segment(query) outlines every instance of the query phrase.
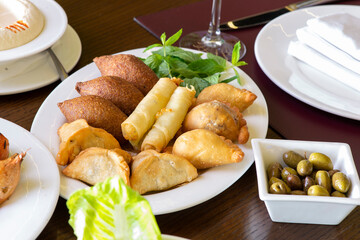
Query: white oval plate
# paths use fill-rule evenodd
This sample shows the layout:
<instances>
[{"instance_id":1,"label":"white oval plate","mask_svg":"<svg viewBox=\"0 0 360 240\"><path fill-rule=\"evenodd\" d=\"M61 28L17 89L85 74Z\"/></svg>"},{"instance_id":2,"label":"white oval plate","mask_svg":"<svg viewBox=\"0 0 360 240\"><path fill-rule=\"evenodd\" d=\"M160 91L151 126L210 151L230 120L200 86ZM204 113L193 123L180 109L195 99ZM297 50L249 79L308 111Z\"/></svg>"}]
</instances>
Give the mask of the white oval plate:
<instances>
[{"instance_id":1,"label":"white oval plate","mask_svg":"<svg viewBox=\"0 0 360 240\"><path fill-rule=\"evenodd\" d=\"M52 155L45 146L28 131L21 127L7 120L0 118L0 132L9 139L10 154L28 151L21 166L20 180L12 196L0 206L0 227L1 239L15 240L34 239L39 235L46 225L54 212L59 196L60 180L55 160Z\"/></svg>"},{"instance_id":2,"label":"white oval plate","mask_svg":"<svg viewBox=\"0 0 360 240\"><path fill-rule=\"evenodd\" d=\"M303 102L327 112L351 119L360 120L360 94L359 92L344 85L335 80L287 54L288 46L291 40L296 40L296 29L306 26L306 20L319 16L335 13L344 12L352 14L356 16L360 16L360 6L344 5L324 5L302 9L287 13L271 21L262 28L255 41L255 55L258 63L266 75L279 87L284 91Z\"/></svg>"},{"instance_id":3,"label":"white oval plate","mask_svg":"<svg viewBox=\"0 0 360 240\"><path fill-rule=\"evenodd\" d=\"M59 76L57 72L54 64L48 52L43 52L5 64L0 65L0 95L9 95L34 90L50 84L58 80ZM57 56L67 72L72 70L80 59L82 48L80 38L72 27L69 24L64 34L52 47L52 49Z\"/></svg>"},{"instance_id":4,"label":"white oval plate","mask_svg":"<svg viewBox=\"0 0 360 240\"><path fill-rule=\"evenodd\" d=\"M245 154L243 161L239 163L212 168L206 171L193 181L180 187L154 194L144 195L150 203L153 213L156 215L174 212L197 205L217 195L226 189L241 177L254 162L253 154L251 144L249 139L248 143L241 147ZM79 96L75 89L76 82L87 81L100 76L100 73L95 64L91 63L73 74L56 88L46 99L38 111L35 117L30 131L45 144L56 157L59 147L59 138L56 132L60 126L67 121L57 106L57 103L69 99ZM266 103L262 93L252 79L238 68L238 73L242 76L244 84L242 87L251 91L257 95L257 98L253 105L244 112L244 116L247 122L251 138L265 138L268 126L268 112ZM60 173L61 183L60 195L66 199L76 190L87 187L85 184L77 180L69 178ZM143 48L122 52L135 55L139 57L145 57L149 55L148 53L143 53ZM240 87L234 80L231 84L235 86Z\"/></svg>"},{"instance_id":5,"label":"white oval plate","mask_svg":"<svg viewBox=\"0 0 360 240\"><path fill-rule=\"evenodd\" d=\"M31 0L32 3L41 11L45 18L45 24L44 28L38 37L31 41L21 46L14 48L6 50L0 51L0 62L4 62L13 60L33 55L42 51L48 48L54 44L64 33L66 29L67 25L67 16L65 12L61 6L55 1L51 0Z\"/></svg>"}]
</instances>

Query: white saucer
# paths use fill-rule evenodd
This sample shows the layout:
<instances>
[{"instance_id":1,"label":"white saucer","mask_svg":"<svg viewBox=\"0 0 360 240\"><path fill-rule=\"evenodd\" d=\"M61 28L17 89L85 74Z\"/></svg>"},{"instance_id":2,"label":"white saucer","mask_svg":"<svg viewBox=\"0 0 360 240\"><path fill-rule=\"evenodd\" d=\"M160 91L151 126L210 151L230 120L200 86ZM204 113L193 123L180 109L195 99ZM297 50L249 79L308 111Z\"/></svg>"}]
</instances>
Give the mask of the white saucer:
<instances>
[{"instance_id":1,"label":"white saucer","mask_svg":"<svg viewBox=\"0 0 360 240\"><path fill-rule=\"evenodd\" d=\"M58 74L49 54L46 52L42 52L32 56L5 64L0 65L0 95L6 95L24 92L36 89L50 84L59 79ZM80 57L82 49L80 38L72 27L68 25L64 35L51 47L63 65L68 73L77 63Z\"/></svg>"},{"instance_id":2,"label":"white saucer","mask_svg":"<svg viewBox=\"0 0 360 240\"><path fill-rule=\"evenodd\" d=\"M14 48L6 50L0 51L0 62L3 63L14 60L30 56L39 53L43 51L51 46L61 38L66 30L67 26L67 16L65 12L61 6L55 1L51 0L31 0L32 3L41 11L45 18L45 24L44 28L38 37L31 41L21 46Z\"/></svg>"}]
</instances>

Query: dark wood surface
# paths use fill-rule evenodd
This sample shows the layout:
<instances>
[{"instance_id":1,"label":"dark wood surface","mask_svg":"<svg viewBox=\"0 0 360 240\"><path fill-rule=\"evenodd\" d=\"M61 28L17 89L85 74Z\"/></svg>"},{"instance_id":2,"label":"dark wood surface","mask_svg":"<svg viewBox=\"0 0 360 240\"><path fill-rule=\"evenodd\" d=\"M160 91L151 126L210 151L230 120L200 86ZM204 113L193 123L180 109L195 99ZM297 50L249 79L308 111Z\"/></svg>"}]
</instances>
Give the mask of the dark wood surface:
<instances>
[{"instance_id":1,"label":"dark wood surface","mask_svg":"<svg viewBox=\"0 0 360 240\"><path fill-rule=\"evenodd\" d=\"M360 239L360 210L358 206L341 224L334 226L274 223L270 219L265 206L258 196L255 166L253 165L236 183L222 193L206 202L194 207L174 213L156 216L160 228L162 233L180 236L191 239ZM196 0L149 0L145 1L133 0L89 0L85 1L57 0L67 13L69 24L73 27L80 37L83 49L82 55L73 72L90 63L94 57L147 46L159 40L133 21L135 17L194 2ZM51 85L29 92L6 96L0 96L0 117L13 122L29 130L37 111L45 99L60 82L59 80ZM68 222L69 216L65 200L59 197L55 212L38 239L76 239ZM269 127L267 138L283 138Z\"/></svg>"}]
</instances>

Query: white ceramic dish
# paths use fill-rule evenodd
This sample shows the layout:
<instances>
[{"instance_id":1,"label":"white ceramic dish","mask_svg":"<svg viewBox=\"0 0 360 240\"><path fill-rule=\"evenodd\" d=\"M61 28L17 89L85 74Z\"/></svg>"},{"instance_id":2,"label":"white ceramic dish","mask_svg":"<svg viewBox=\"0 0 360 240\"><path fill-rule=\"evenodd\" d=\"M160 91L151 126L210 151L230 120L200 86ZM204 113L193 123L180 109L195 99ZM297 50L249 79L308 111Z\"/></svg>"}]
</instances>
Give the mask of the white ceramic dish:
<instances>
[{"instance_id":1,"label":"white ceramic dish","mask_svg":"<svg viewBox=\"0 0 360 240\"><path fill-rule=\"evenodd\" d=\"M7 64L0 64L0 95L6 95L20 93L36 89L50 84L58 80L59 76L49 54L46 52L42 52L32 56L6 63ZM63 65L67 72L71 71L75 66L79 60L82 48L80 38L72 27L69 24L64 34L52 47L53 50Z\"/></svg>"},{"instance_id":2,"label":"white ceramic dish","mask_svg":"<svg viewBox=\"0 0 360 240\"><path fill-rule=\"evenodd\" d=\"M17 125L4 119L0 118L0 132L9 139L10 153L18 153L28 151L22 163L19 183L12 196L0 206L0 225L1 239L14 240L36 239L48 222L54 211L59 197L59 192L60 180L55 160L52 155L45 146L28 131Z\"/></svg>"},{"instance_id":3,"label":"white ceramic dish","mask_svg":"<svg viewBox=\"0 0 360 240\"><path fill-rule=\"evenodd\" d=\"M212 168L203 173L194 181L177 188L159 193L146 195L145 196L149 201L155 215L163 214L177 211L197 205L217 195L226 189L242 176L252 164L254 162L250 141L245 145L241 147L245 153L245 157L241 163ZM56 103L79 96L75 89L76 82L90 80L100 76L100 73L93 62L73 74L65 81L60 84L47 98L42 105L36 115L31 128L31 132L47 146L55 157L59 148L59 139L57 135L57 130L66 120ZM247 109L244 114L252 138L265 138L267 132L268 122L268 113L265 100L261 92L251 78L238 68L240 74L244 80L244 87L255 93L258 97L252 106ZM66 199L76 190L88 186L79 181L66 177L61 173L61 196ZM141 57L146 57L148 53L144 54L142 48L123 52ZM235 81L231 84L239 86Z\"/></svg>"},{"instance_id":4,"label":"white ceramic dish","mask_svg":"<svg viewBox=\"0 0 360 240\"><path fill-rule=\"evenodd\" d=\"M171 235L163 234L161 235L163 240L189 240L181 237L173 236Z\"/></svg>"},{"instance_id":5,"label":"white ceramic dish","mask_svg":"<svg viewBox=\"0 0 360 240\"><path fill-rule=\"evenodd\" d=\"M360 183L358 174L353 159L349 145L344 143L305 141L264 139L252 139L252 144L254 153L260 199L264 201L267 209L272 221L279 222L317 224L334 225L338 224L358 205L360 205ZM320 152L329 156L333 163L334 169L338 169L344 173L350 178L351 186L346 198L335 197L271 194L268 191L267 167L274 162L279 162L282 166L286 166L282 159L282 154L290 150L292 150L301 154L305 153Z\"/></svg>"},{"instance_id":6,"label":"white ceramic dish","mask_svg":"<svg viewBox=\"0 0 360 240\"><path fill-rule=\"evenodd\" d=\"M67 26L67 16L65 12L61 6L55 1L51 0L31 0L32 3L41 11L45 18L45 25L43 30L38 37L24 45L11 49L0 51L0 63L14 60L36 54L43 51L53 45L57 41L58 41L65 31Z\"/></svg>"},{"instance_id":7,"label":"white ceramic dish","mask_svg":"<svg viewBox=\"0 0 360 240\"><path fill-rule=\"evenodd\" d=\"M344 117L357 120L360 120L360 92L350 88L334 79L322 73L287 54L288 46L291 40L296 40L297 38L295 33L297 29L305 26L308 19L333 13L345 12L358 16L360 15L360 6L342 5L326 5L297 10L283 15L269 22L259 33L256 39L254 48L257 61L264 72L276 85L289 94L305 103L322 110Z\"/></svg>"}]
</instances>

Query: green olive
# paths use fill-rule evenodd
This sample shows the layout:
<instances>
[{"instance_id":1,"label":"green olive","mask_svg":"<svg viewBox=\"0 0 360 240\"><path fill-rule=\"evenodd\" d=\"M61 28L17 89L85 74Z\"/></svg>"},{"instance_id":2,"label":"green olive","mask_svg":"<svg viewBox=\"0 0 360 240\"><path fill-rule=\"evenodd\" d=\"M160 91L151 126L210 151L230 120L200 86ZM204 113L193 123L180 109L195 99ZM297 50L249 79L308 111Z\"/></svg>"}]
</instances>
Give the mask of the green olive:
<instances>
[{"instance_id":1,"label":"green olive","mask_svg":"<svg viewBox=\"0 0 360 240\"><path fill-rule=\"evenodd\" d=\"M340 172L335 172L332 178L332 184L334 189L342 193L346 193L349 190L350 186L350 181L349 179L344 173Z\"/></svg>"},{"instance_id":2,"label":"green olive","mask_svg":"<svg viewBox=\"0 0 360 240\"><path fill-rule=\"evenodd\" d=\"M283 182L276 182L272 184L269 189L270 193L277 194L285 194L287 193L286 184Z\"/></svg>"},{"instance_id":3,"label":"green olive","mask_svg":"<svg viewBox=\"0 0 360 240\"><path fill-rule=\"evenodd\" d=\"M275 162L271 164L270 164L267 169L268 178L270 179L272 177L280 178L281 176L281 172L283 168L279 162Z\"/></svg>"},{"instance_id":4,"label":"green olive","mask_svg":"<svg viewBox=\"0 0 360 240\"><path fill-rule=\"evenodd\" d=\"M303 188L302 186L302 182L298 176L293 174L288 174L287 177L287 182L286 180L287 185L292 189L290 190L299 190Z\"/></svg>"},{"instance_id":5,"label":"green olive","mask_svg":"<svg viewBox=\"0 0 360 240\"><path fill-rule=\"evenodd\" d=\"M330 196L328 191L323 186L317 185L312 185L308 190L307 194L311 196Z\"/></svg>"},{"instance_id":6,"label":"green olive","mask_svg":"<svg viewBox=\"0 0 360 240\"><path fill-rule=\"evenodd\" d=\"M297 153L293 151L288 151L283 154L283 160L288 166L292 168L296 168L297 164L302 160L304 159L304 157Z\"/></svg>"},{"instance_id":7,"label":"green olive","mask_svg":"<svg viewBox=\"0 0 360 240\"><path fill-rule=\"evenodd\" d=\"M315 185L315 181L312 177L308 176L307 176L303 179L302 183L303 181L303 190L307 193L309 188L313 185Z\"/></svg>"},{"instance_id":8,"label":"green olive","mask_svg":"<svg viewBox=\"0 0 360 240\"><path fill-rule=\"evenodd\" d=\"M270 187L273 183L280 182L284 183L286 188L286 193L290 193L291 189L290 188L284 181L280 179L275 177L271 177L269 181L269 185Z\"/></svg>"},{"instance_id":9,"label":"green olive","mask_svg":"<svg viewBox=\"0 0 360 240\"><path fill-rule=\"evenodd\" d=\"M296 168L299 175L305 177L303 176L307 176L311 174L313 170L313 166L311 162L305 159L303 160L302 160L298 163L297 168Z\"/></svg>"},{"instance_id":10,"label":"green olive","mask_svg":"<svg viewBox=\"0 0 360 240\"><path fill-rule=\"evenodd\" d=\"M331 179L333 175L337 172L338 172L340 171L336 169L335 171L335 169L333 170L328 171L330 176Z\"/></svg>"},{"instance_id":11,"label":"green olive","mask_svg":"<svg viewBox=\"0 0 360 240\"><path fill-rule=\"evenodd\" d=\"M290 167L285 167L282 169L281 176L282 180L286 182L287 180L287 175L291 174L296 175L297 175L297 174L296 170Z\"/></svg>"},{"instance_id":12,"label":"green olive","mask_svg":"<svg viewBox=\"0 0 360 240\"><path fill-rule=\"evenodd\" d=\"M313 164L314 168L320 170L324 170L328 171L333 169L333 164L330 158L324 154L316 152L310 155L308 160Z\"/></svg>"},{"instance_id":13,"label":"green olive","mask_svg":"<svg viewBox=\"0 0 360 240\"><path fill-rule=\"evenodd\" d=\"M330 193L332 188L331 183L330 176L328 172L323 170L319 170L316 174L315 181L316 184L321 186L325 187L328 192L329 193Z\"/></svg>"},{"instance_id":14,"label":"green olive","mask_svg":"<svg viewBox=\"0 0 360 240\"><path fill-rule=\"evenodd\" d=\"M338 191L335 191L331 193L331 196L336 197L346 197L346 195L345 194Z\"/></svg>"},{"instance_id":15,"label":"green olive","mask_svg":"<svg viewBox=\"0 0 360 240\"><path fill-rule=\"evenodd\" d=\"M295 195L306 195L305 191L299 190L294 190L290 192L290 194Z\"/></svg>"}]
</instances>

